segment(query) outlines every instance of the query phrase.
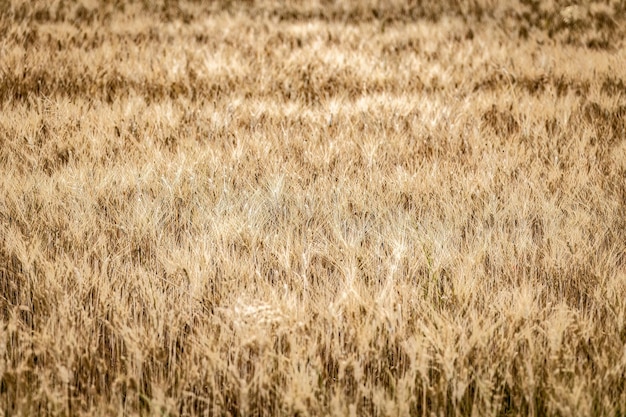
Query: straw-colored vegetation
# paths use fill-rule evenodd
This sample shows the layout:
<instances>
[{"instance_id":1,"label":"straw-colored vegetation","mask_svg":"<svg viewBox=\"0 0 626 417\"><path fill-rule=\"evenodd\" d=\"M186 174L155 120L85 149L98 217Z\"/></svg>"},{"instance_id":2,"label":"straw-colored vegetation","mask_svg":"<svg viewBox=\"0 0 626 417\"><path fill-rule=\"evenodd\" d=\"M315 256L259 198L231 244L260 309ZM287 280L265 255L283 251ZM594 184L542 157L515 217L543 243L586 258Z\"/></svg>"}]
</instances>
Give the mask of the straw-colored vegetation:
<instances>
[{"instance_id":1,"label":"straw-colored vegetation","mask_svg":"<svg viewBox=\"0 0 626 417\"><path fill-rule=\"evenodd\" d=\"M550 1L396 1L106 2L42 1L0 2L0 413L6 416L59 415L472 416L621 416L626 414L626 67L626 5L620 0L578 4Z\"/></svg>"}]
</instances>

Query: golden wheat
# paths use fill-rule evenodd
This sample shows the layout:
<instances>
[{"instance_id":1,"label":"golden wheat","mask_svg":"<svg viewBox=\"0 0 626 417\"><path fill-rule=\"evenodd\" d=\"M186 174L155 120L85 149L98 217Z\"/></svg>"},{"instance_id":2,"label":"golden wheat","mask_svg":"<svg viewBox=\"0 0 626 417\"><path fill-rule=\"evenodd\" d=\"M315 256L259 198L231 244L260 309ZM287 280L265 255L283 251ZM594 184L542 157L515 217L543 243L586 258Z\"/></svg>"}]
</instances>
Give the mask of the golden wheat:
<instances>
[{"instance_id":1,"label":"golden wheat","mask_svg":"<svg viewBox=\"0 0 626 417\"><path fill-rule=\"evenodd\" d=\"M375 1L295 2L96 2L68 1L0 2L0 376L1 415L264 415L617 416L626 414L626 54L623 43L626 13L623 2L590 3L514 1L379 2Z\"/></svg>"}]
</instances>

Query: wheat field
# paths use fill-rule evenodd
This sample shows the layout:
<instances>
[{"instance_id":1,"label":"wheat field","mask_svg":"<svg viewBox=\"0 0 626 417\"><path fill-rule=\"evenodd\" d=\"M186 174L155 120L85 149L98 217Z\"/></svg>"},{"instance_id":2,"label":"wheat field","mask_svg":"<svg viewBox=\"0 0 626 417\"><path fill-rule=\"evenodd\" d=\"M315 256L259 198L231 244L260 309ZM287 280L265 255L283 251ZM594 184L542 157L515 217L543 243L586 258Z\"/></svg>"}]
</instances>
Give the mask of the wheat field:
<instances>
[{"instance_id":1,"label":"wheat field","mask_svg":"<svg viewBox=\"0 0 626 417\"><path fill-rule=\"evenodd\" d=\"M599 2L454 0L438 1L166 1L0 1L0 416L625 416L626 406L626 3L614 0Z\"/></svg>"}]
</instances>

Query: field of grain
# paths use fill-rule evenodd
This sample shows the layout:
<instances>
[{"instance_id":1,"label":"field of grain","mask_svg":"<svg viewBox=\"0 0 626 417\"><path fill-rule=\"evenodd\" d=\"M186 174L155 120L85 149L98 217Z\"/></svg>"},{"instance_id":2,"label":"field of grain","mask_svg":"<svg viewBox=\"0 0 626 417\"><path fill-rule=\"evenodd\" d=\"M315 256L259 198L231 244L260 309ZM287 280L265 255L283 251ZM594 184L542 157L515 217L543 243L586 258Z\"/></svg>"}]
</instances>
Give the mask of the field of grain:
<instances>
[{"instance_id":1,"label":"field of grain","mask_svg":"<svg viewBox=\"0 0 626 417\"><path fill-rule=\"evenodd\" d=\"M0 3L0 416L624 416L626 412L626 4L622 2L448 0L444 1L159 1L9 0Z\"/></svg>"}]
</instances>

